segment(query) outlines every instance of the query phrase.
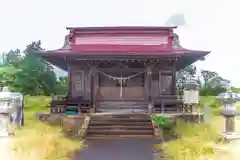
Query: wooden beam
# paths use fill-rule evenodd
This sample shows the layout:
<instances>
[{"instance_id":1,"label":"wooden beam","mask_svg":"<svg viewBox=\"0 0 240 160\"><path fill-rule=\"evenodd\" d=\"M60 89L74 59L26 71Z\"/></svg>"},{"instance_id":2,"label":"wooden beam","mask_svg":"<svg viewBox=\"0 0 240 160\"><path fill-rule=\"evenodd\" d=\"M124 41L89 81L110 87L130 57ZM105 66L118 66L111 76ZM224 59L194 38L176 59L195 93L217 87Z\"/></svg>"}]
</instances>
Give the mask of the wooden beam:
<instances>
[{"instance_id":1,"label":"wooden beam","mask_svg":"<svg viewBox=\"0 0 240 160\"><path fill-rule=\"evenodd\" d=\"M170 55L172 54L162 56L158 55L134 55L128 54L130 55L116 55L116 53L112 52L114 53L112 53L108 55L96 55L100 53L96 53L95 55L83 55L79 56L77 55L73 55L68 59L83 60L124 60L128 61L135 60L167 60L173 60L177 57L180 57L176 55Z\"/></svg>"},{"instance_id":2,"label":"wooden beam","mask_svg":"<svg viewBox=\"0 0 240 160\"><path fill-rule=\"evenodd\" d=\"M96 71L94 66L93 65L90 69L92 74L91 75L91 92L92 100L91 98L92 102L92 112L95 112L96 110L96 91L97 87L96 89L97 85L96 87L97 79L98 78L96 72Z\"/></svg>"},{"instance_id":3,"label":"wooden beam","mask_svg":"<svg viewBox=\"0 0 240 160\"><path fill-rule=\"evenodd\" d=\"M68 93L66 94L71 95L72 95L72 80L71 75L72 77L71 72L71 67L68 63Z\"/></svg>"},{"instance_id":4,"label":"wooden beam","mask_svg":"<svg viewBox=\"0 0 240 160\"><path fill-rule=\"evenodd\" d=\"M90 70L90 74L91 74L90 78L91 76L90 81L90 93L91 107L90 112L94 112L94 105L95 107L94 103L95 105L94 96L95 98L94 93L94 71L91 67Z\"/></svg>"},{"instance_id":5,"label":"wooden beam","mask_svg":"<svg viewBox=\"0 0 240 160\"><path fill-rule=\"evenodd\" d=\"M121 72L119 71L124 72L140 72L145 70L145 68L98 68L98 70L105 72Z\"/></svg>"},{"instance_id":6,"label":"wooden beam","mask_svg":"<svg viewBox=\"0 0 240 160\"><path fill-rule=\"evenodd\" d=\"M152 103L152 94L151 96L152 90L152 68L151 66L148 70L148 75L147 73L148 77L148 95L149 97L148 98L150 103Z\"/></svg>"}]
</instances>

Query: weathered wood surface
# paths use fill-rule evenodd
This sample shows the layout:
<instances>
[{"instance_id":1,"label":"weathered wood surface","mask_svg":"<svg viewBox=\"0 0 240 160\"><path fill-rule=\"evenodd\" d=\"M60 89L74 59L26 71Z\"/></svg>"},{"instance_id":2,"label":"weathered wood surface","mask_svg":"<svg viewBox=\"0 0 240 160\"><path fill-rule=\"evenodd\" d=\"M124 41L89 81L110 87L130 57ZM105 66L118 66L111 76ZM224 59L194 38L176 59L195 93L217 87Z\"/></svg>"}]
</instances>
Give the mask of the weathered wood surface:
<instances>
[{"instance_id":1,"label":"weathered wood surface","mask_svg":"<svg viewBox=\"0 0 240 160\"><path fill-rule=\"evenodd\" d=\"M91 75L90 68L89 70L86 65L86 68L81 68L81 66L72 65L71 68L70 73L71 71L71 79L70 77L71 83L71 93L70 93L72 97L77 97L81 96L86 100L90 100L91 94Z\"/></svg>"},{"instance_id":2,"label":"weathered wood surface","mask_svg":"<svg viewBox=\"0 0 240 160\"><path fill-rule=\"evenodd\" d=\"M151 103L168 107L172 112L174 107L180 103L175 100L172 101L165 97L162 97L162 95L172 95L174 85L172 80L174 75L172 74L174 71L171 67L174 67L172 62L165 61L164 63L157 63L155 67L149 71L145 69L146 65L139 62L126 62L126 64L118 61L118 64L113 64L110 60L108 63L104 62L98 64L98 66L91 66L87 65L87 62L83 62L80 64L75 63L70 65L71 78L70 95L74 98L78 98L84 100L89 100L91 106L95 112L97 106L96 102L100 100L101 101L136 101L143 100L151 104ZM138 73L139 72L145 70L145 73L132 77L123 82L121 86L121 81L112 79L105 75L98 72L95 67L99 70L110 75L114 77L120 77L121 75L124 77L130 76L136 74L137 72L131 69L139 69ZM108 107L109 111L116 110ZM112 65L112 68L107 68L108 65ZM106 71L105 71L100 67L105 67ZM161 109L161 112L165 111L167 109ZM141 68L136 68L137 65ZM109 72L113 70L116 72Z\"/></svg>"},{"instance_id":3,"label":"weathered wood surface","mask_svg":"<svg viewBox=\"0 0 240 160\"><path fill-rule=\"evenodd\" d=\"M148 102L144 101L98 101L97 103L98 105L96 111L99 112L120 112L124 110L124 111L128 111L133 113L136 112L140 112L147 113L148 111Z\"/></svg>"}]
</instances>

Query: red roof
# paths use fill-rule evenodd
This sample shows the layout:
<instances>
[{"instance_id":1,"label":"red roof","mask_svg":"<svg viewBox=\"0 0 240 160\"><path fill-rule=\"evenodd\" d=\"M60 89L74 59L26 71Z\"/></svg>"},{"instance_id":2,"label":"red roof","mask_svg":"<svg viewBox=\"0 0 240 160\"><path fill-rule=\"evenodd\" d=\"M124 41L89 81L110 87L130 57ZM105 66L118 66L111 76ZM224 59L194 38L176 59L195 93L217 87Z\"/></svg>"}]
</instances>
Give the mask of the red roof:
<instances>
[{"instance_id":1,"label":"red roof","mask_svg":"<svg viewBox=\"0 0 240 160\"><path fill-rule=\"evenodd\" d=\"M157 31L165 29L174 29L178 27L176 26L113 26L109 27L109 26L107 27L67 27L65 28L69 30L84 31L125 31L123 30L128 31Z\"/></svg>"},{"instance_id":2,"label":"red roof","mask_svg":"<svg viewBox=\"0 0 240 160\"><path fill-rule=\"evenodd\" d=\"M181 46L177 35L173 33L173 29L177 27L85 27L81 28L77 27L66 27L71 31L65 38L65 42L63 47L59 49L55 50L41 51L31 51L44 57L55 57L76 56L84 58L97 57L101 57L103 58L107 56L120 57L138 57L142 58L146 56L155 58L159 57L196 57L191 60L191 64L192 63L205 56L209 53L209 51L193 50L186 49Z\"/></svg>"}]
</instances>

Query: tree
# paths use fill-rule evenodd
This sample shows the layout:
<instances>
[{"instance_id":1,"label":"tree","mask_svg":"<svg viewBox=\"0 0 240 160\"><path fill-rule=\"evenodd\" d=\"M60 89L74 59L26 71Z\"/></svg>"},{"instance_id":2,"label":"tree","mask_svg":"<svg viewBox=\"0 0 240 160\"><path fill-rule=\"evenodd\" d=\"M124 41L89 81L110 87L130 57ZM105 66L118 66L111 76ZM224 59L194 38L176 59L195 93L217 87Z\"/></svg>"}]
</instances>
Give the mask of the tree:
<instances>
[{"instance_id":1,"label":"tree","mask_svg":"<svg viewBox=\"0 0 240 160\"><path fill-rule=\"evenodd\" d=\"M19 89L17 89L18 85L17 84L17 76L20 71L21 73L21 69L15 68L13 65L9 64L9 65L1 67L0 68L0 88L5 87L3 86L8 86L10 90L19 91Z\"/></svg>"},{"instance_id":2,"label":"tree","mask_svg":"<svg viewBox=\"0 0 240 160\"><path fill-rule=\"evenodd\" d=\"M22 59L21 52L19 49L14 49L16 50L10 50L10 51L6 53L2 53L1 57L1 61L0 61L2 66L5 66L9 64L16 65L16 66L20 63Z\"/></svg>"},{"instance_id":3,"label":"tree","mask_svg":"<svg viewBox=\"0 0 240 160\"><path fill-rule=\"evenodd\" d=\"M9 87L11 91L16 91L32 95L37 95L41 94L48 95L52 94L56 92L57 84L57 79L56 75L53 70L53 67L47 62L41 58L29 53L32 50L42 50L41 43L39 40L28 45L24 51L24 55L20 55L20 50L11 50L7 53L4 54L2 67L0 69L0 85Z\"/></svg>"},{"instance_id":4,"label":"tree","mask_svg":"<svg viewBox=\"0 0 240 160\"><path fill-rule=\"evenodd\" d=\"M181 94L183 90L183 85L190 79L194 77L196 74L196 70L197 70L196 66L192 65L191 65L187 66L187 67L183 69L178 72L177 71L176 77L177 81L176 79L176 84L178 89Z\"/></svg>"},{"instance_id":5,"label":"tree","mask_svg":"<svg viewBox=\"0 0 240 160\"><path fill-rule=\"evenodd\" d=\"M177 73L177 86L180 92L181 93L183 89L183 85L187 83L187 81L191 79L195 79L198 83L200 87L200 94L205 96L209 95L213 95L214 96L222 92L225 92L228 87L229 87L230 83L230 81L222 77L217 73L213 71L206 70L202 70L200 76L196 76L196 72L197 70L196 66L192 65L190 65L185 68L181 70Z\"/></svg>"},{"instance_id":6,"label":"tree","mask_svg":"<svg viewBox=\"0 0 240 160\"><path fill-rule=\"evenodd\" d=\"M205 96L210 95L217 95L222 92L225 92L230 85L230 81L222 77L217 73L213 71L206 70L202 70L201 73L202 80L200 84L201 85L201 89L200 94Z\"/></svg>"},{"instance_id":7,"label":"tree","mask_svg":"<svg viewBox=\"0 0 240 160\"><path fill-rule=\"evenodd\" d=\"M27 47L24 51L25 55L24 59L23 59L21 67L22 71L18 76L19 77L18 82L25 88L25 92L34 95L38 94L37 95L41 94L48 95L53 94L55 91L57 80L56 75L53 70L53 67L47 62L41 58L34 55L30 54L31 50L43 50L41 46L41 41L36 41L38 42L32 42L31 44L27 45Z\"/></svg>"},{"instance_id":8,"label":"tree","mask_svg":"<svg viewBox=\"0 0 240 160\"><path fill-rule=\"evenodd\" d=\"M58 77L57 85L56 94L66 94L67 92L68 81L68 77L64 76L60 76L62 77Z\"/></svg>"}]
</instances>

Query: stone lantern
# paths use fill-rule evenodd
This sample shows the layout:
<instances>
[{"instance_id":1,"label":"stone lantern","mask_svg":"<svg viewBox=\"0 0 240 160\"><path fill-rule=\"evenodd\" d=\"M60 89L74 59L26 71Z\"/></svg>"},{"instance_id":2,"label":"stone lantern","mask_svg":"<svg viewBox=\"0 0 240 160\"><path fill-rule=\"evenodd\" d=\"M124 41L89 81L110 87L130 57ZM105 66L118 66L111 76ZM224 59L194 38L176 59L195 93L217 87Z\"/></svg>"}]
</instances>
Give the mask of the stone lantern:
<instances>
[{"instance_id":1,"label":"stone lantern","mask_svg":"<svg viewBox=\"0 0 240 160\"><path fill-rule=\"evenodd\" d=\"M236 131L235 130L235 116L239 115L239 112L237 112L236 105L235 105L237 101L240 101L240 94L236 93L234 93L229 89L227 92L219 94L216 98L222 101L223 101L223 105L221 109L221 113L225 118L225 132L227 133Z\"/></svg>"},{"instance_id":2,"label":"stone lantern","mask_svg":"<svg viewBox=\"0 0 240 160\"><path fill-rule=\"evenodd\" d=\"M9 92L7 87L4 87L2 92L0 92L0 136L8 136L9 134L13 134L14 132L15 127L19 127L23 126L24 117L23 106L24 108L23 101L23 95L19 93Z\"/></svg>"}]
</instances>

